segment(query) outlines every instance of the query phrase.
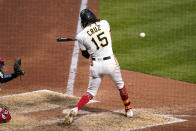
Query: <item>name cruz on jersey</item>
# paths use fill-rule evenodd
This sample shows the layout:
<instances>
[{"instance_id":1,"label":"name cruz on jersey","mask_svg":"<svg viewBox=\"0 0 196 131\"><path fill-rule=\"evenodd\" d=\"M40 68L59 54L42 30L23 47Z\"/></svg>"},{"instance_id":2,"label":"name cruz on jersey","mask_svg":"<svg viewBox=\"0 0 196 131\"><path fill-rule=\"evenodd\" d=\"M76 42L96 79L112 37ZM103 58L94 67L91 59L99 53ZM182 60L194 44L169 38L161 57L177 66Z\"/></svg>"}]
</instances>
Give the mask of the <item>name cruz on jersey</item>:
<instances>
[{"instance_id":1,"label":"name cruz on jersey","mask_svg":"<svg viewBox=\"0 0 196 131\"><path fill-rule=\"evenodd\" d=\"M79 41L79 46L81 50L87 50L89 54L93 57L103 57L108 56L113 54L112 48L110 31L110 27L109 23L105 20L101 20L101 21L95 23L88 26L77 35L78 43Z\"/></svg>"},{"instance_id":2,"label":"name cruz on jersey","mask_svg":"<svg viewBox=\"0 0 196 131\"><path fill-rule=\"evenodd\" d=\"M100 25L94 24L96 25L92 28L89 28L91 29L87 31L87 34L90 36L95 33L101 30Z\"/></svg>"}]
</instances>

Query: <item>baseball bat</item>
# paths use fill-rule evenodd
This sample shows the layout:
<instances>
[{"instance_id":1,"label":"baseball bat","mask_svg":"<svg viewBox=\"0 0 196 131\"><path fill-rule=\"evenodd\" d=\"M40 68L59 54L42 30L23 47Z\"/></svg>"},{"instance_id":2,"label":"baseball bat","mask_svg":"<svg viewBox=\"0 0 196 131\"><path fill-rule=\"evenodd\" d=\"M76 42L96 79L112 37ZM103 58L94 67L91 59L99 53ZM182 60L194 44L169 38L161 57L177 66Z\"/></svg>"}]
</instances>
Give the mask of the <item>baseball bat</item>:
<instances>
[{"instance_id":1,"label":"baseball bat","mask_svg":"<svg viewBox=\"0 0 196 131\"><path fill-rule=\"evenodd\" d=\"M67 38L59 37L58 39L57 37L57 42L63 42L72 41L76 41L78 39L72 38Z\"/></svg>"}]
</instances>

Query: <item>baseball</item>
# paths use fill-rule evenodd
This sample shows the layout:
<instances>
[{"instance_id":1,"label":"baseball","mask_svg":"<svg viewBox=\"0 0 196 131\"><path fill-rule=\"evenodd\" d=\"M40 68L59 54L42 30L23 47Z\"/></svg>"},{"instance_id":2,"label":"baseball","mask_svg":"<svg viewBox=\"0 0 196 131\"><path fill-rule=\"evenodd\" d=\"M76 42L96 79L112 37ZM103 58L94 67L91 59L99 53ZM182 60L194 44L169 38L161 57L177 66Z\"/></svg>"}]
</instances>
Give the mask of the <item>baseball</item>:
<instances>
[{"instance_id":1,"label":"baseball","mask_svg":"<svg viewBox=\"0 0 196 131\"><path fill-rule=\"evenodd\" d=\"M147 35L143 32L138 35L141 35L139 36L143 38Z\"/></svg>"}]
</instances>

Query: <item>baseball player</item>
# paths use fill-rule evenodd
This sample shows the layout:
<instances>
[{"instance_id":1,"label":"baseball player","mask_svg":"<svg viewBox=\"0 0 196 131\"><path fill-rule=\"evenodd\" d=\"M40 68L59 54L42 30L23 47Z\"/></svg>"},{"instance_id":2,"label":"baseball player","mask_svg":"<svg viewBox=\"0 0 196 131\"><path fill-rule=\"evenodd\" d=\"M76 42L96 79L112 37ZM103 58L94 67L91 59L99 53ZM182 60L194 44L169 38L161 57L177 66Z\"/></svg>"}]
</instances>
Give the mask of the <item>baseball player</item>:
<instances>
[{"instance_id":1,"label":"baseball player","mask_svg":"<svg viewBox=\"0 0 196 131\"><path fill-rule=\"evenodd\" d=\"M5 83L12 80L17 77L21 75L24 75L24 71L22 71L20 67L21 63L21 59L16 60L15 64L14 65L14 73L10 74L5 74L6 70L4 61L1 59L0 60L0 92L2 88L1 85L1 83Z\"/></svg>"},{"instance_id":2,"label":"baseball player","mask_svg":"<svg viewBox=\"0 0 196 131\"><path fill-rule=\"evenodd\" d=\"M129 97L123 81L121 76L120 67L113 53L112 46L111 36L110 33L111 31L109 23L105 20L101 20L97 19L93 12L89 9L85 9L80 12L81 24L83 28L83 29L79 34L78 33L76 38L78 41L81 52L84 57L88 59L91 58L90 75L89 83L88 88L86 94L83 95L75 108L71 109L69 113L65 116L65 121L64 119L65 124L71 124L73 120L73 118L77 115L79 110L92 99L96 96L99 87L101 82L104 75L109 75L114 82L119 92L125 107L126 116L128 117L132 117L133 115L132 109Z\"/></svg>"}]
</instances>

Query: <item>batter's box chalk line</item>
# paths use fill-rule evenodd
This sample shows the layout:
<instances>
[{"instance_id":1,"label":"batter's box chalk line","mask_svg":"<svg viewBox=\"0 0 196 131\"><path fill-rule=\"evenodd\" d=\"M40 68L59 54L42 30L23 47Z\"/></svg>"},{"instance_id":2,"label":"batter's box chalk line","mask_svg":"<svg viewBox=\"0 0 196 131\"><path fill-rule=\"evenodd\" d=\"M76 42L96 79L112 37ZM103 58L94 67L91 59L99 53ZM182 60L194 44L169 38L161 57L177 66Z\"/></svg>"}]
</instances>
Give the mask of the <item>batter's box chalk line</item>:
<instances>
[{"instance_id":1,"label":"batter's box chalk line","mask_svg":"<svg viewBox=\"0 0 196 131\"><path fill-rule=\"evenodd\" d=\"M166 121L166 120L163 122L154 123L142 126L140 126L133 128L133 127L125 129L126 130L120 130L122 131L126 131L137 130L146 128L159 126L164 125L172 124L182 122L188 121L184 119L179 119L172 116L170 116L162 114L157 114L153 113L153 115L160 118L161 117L163 119L168 119L171 121ZM102 117L103 116L108 114L106 113L113 113L111 112L117 113L124 114L124 110L113 110L97 113L96 113L80 110L82 111L78 113L81 114L85 114L84 116L80 116L84 118L84 117L88 117L89 116L94 117L92 116L97 117L97 120L99 120L98 117ZM69 110L70 109L65 109L63 113L67 114ZM141 112L139 111L142 109L134 109L134 113L137 110L137 112ZM130 118L133 119L138 119L136 118L132 117L134 118ZM81 117L77 117L77 119L79 118Z\"/></svg>"},{"instance_id":2,"label":"batter's box chalk line","mask_svg":"<svg viewBox=\"0 0 196 131\"><path fill-rule=\"evenodd\" d=\"M196 117L196 115L188 115L184 114L174 115L173 115L168 114L164 116L173 117Z\"/></svg>"},{"instance_id":3,"label":"batter's box chalk line","mask_svg":"<svg viewBox=\"0 0 196 131\"><path fill-rule=\"evenodd\" d=\"M188 120L176 118L177 117L194 117L191 115L177 115L161 114L157 114L153 113L153 115L161 116L165 118L170 118L173 120L171 121L167 121L158 123L150 124L134 128L132 128L124 130L124 131L135 130L147 128L152 127L163 125L171 124L175 123L184 122ZM0 99L3 98L15 96L30 95L28 94L38 93L42 93L42 92L55 94L57 95L61 95L76 98L76 96L69 95L62 93L49 90L43 89L45 90L40 90L29 92L22 93L16 94L7 95L3 96L0 96ZM63 120L63 118L59 118L61 119L49 120L45 121L45 122L40 124L27 126L23 127L23 129L29 129L34 128L40 126L51 125L59 122ZM79 113L79 115L86 116L94 116L92 115L100 116L105 114L103 113L108 113L106 112L95 113L89 112L91 111L80 110ZM49 110L54 109L59 107L58 105L57 107L44 109L33 110L32 112L37 112L45 110ZM144 112L145 112L145 108L141 109L137 108L139 109L133 109L133 111L141 112L140 111L140 110ZM120 110L111 111L113 110L109 111L108 112L118 112L122 113L124 111ZM65 109L63 113L66 114L71 109ZM88 103L93 103L98 102L100 101L93 100ZM31 113L29 112L22 112L25 113ZM78 118L80 118L79 116Z\"/></svg>"},{"instance_id":4,"label":"batter's box chalk line","mask_svg":"<svg viewBox=\"0 0 196 131\"><path fill-rule=\"evenodd\" d=\"M154 115L162 116L166 118L176 119L175 120L175 121L168 122L164 122L156 124L150 124L145 126L141 126L136 128L132 128L124 130L120 130L123 131L128 131L135 130L144 129L146 128L159 126L164 125L172 124L182 122L184 122L188 120L180 119L170 116L161 114L156 114ZM27 126L22 129L30 129L40 126L51 125L64 120L63 118L61 119L53 120L49 120L39 125ZM97 115L97 116L101 115L105 115L103 114L107 112L102 112L97 114L82 110L81 109L79 114L86 114L85 116L93 115ZM121 112L122 114L122 110L117 110L113 111L107 111L110 112ZM67 113L66 111L65 113ZM67 110L68 112L68 109Z\"/></svg>"},{"instance_id":5,"label":"batter's box chalk line","mask_svg":"<svg viewBox=\"0 0 196 131\"><path fill-rule=\"evenodd\" d=\"M13 97L28 95L36 93L50 93L56 95L62 96L66 96L72 98L80 98L72 95L69 95L62 93L49 90L45 89L42 90L39 90L28 92L21 93L8 95L2 96L0 96L0 100L2 98L7 98L11 97L15 96ZM45 109L39 109L31 111L22 111L18 114L23 114L32 112L36 112L50 110L55 109L61 107L57 105L54 107L49 107ZM87 104L96 103L101 101L94 100L90 100Z\"/></svg>"},{"instance_id":6,"label":"batter's box chalk line","mask_svg":"<svg viewBox=\"0 0 196 131\"><path fill-rule=\"evenodd\" d=\"M177 123L184 122L188 121L189 120L177 118L175 117L179 117L175 115L163 114L156 114L156 113L153 115L160 116L161 116L165 118L172 119L173 119L173 121L157 123L158 124L154 123L156 124L151 124L143 126L138 127L136 128L132 128L124 130L120 130L123 131L127 131L136 130L148 128L153 127L165 125ZM121 110L117 110L113 112L122 112L122 110L120 111ZM138 109L133 109L136 110ZM142 109L144 109L143 107Z\"/></svg>"},{"instance_id":7,"label":"batter's box chalk line","mask_svg":"<svg viewBox=\"0 0 196 131\"><path fill-rule=\"evenodd\" d=\"M69 97L77 98L79 98L73 95L70 95L58 92L52 91L53 90L42 89L44 90L39 90L28 92L21 93L8 95L0 96L0 98L4 98L8 97L17 96L27 95L35 93L43 93L41 92L56 94L57 95L61 95ZM101 102L96 100L92 100L88 102L90 103Z\"/></svg>"}]
</instances>

